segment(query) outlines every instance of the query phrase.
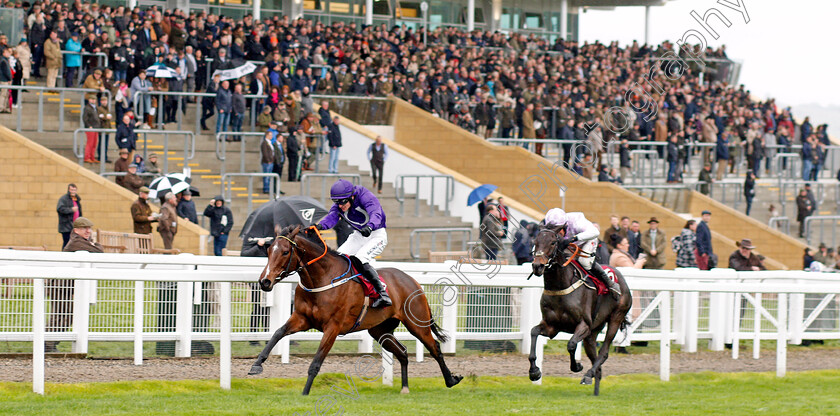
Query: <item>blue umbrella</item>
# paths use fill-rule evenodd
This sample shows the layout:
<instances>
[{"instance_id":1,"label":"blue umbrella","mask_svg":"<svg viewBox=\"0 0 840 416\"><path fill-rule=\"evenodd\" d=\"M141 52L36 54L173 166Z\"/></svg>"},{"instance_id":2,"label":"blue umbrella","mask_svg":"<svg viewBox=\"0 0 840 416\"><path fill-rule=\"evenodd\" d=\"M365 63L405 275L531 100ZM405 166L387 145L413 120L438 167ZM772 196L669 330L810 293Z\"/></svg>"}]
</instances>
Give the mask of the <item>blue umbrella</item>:
<instances>
[{"instance_id":1,"label":"blue umbrella","mask_svg":"<svg viewBox=\"0 0 840 416\"><path fill-rule=\"evenodd\" d=\"M476 188L469 194L467 204L469 206L473 205L479 202L489 195L498 188L496 185L488 184L483 184Z\"/></svg>"}]
</instances>

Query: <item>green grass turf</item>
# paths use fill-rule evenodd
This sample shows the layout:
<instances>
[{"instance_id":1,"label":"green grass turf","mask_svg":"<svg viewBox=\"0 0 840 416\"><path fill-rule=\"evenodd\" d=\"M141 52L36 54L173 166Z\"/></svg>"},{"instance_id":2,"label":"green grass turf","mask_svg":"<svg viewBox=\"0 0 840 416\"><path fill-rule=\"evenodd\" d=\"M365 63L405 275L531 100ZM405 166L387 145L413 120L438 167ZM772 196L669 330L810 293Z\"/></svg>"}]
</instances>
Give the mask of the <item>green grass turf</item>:
<instances>
[{"instance_id":1,"label":"green grass turf","mask_svg":"<svg viewBox=\"0 0 840 416\"><path fill-rule=\"evenodd\" d=\"M233 380L232 391L222 391L214 381L150 381L72 384L46 384L47 395L42 397L31 392L31 383L0 383L0 414L5 415L283 415L303 414L318 415L502 415L515 414L538 415L720 415L757 415L840 414L840 369L794 373L778 379L773 373L702 373L674 375L670 382L661 382L655 375L633 375L611 376L604 379L600 398L591 396L592 386L579 386L577 378L546 377L542 386L532 385L525 377L468 377L453 389L446 389L441 378L411 379L412 394L400 396L397 378L394 387L382 386L379 380L367 383L351 373L355 391L344 374L323 374L316 380L311 396L299 396L305 380L293 379Z\"/></svg>"}]
</instances>

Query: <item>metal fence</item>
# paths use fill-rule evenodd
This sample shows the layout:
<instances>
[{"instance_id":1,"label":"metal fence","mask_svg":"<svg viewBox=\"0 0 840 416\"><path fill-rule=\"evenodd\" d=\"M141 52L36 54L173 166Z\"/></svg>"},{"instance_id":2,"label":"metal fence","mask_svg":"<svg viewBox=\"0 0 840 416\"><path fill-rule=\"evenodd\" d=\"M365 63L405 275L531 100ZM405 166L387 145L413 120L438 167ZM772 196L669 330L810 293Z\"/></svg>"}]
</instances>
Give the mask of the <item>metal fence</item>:
<instances>
[{"instance_id":1,"label":"metal fence","mask_svg":"<svg viewBox=\"0 0 840 416\"><path fill-rule=\"evenodd\" d=\"M254 193L254 184L253 182L255 178L269 178L269 192L267 197L275 200L279 198L282 193L280 189L280 176L275 173L226 173L221 176L221 193L226 202L231 206L234 196L240 197L247 196L248 212L253 211ZM247 178L248 182L247 187L235 187L234 178ZM246 194L234 193L246 190ZM262 183L258 185L262 189L264 185Z\"/></svg>"},{"instance_id":2,"label":"metal fence","mask_svg":"<svg viewBox=\"0 0 840 416\"><path fill-rule=\"evenodd\" d=\"M233 132L227 131L217 133L215 137L216 141L215 146L215 151L217 159L221 161L220 168L220 175L225 175L227 171L226 169L228 138L234 137L239 139L239 173L246 173L245 159L246 149L248 138L260 138L254 139L257 143L256 149L259 153L260 149L261 139L265 137L265 133L259 132Z\"/></svg>"},{"instance_id":3,"label":"metal fence","mask_svg":"<svg viewBox=\"0 0 840 416\"><path fill-rule=\"evenodd\" d=\"M768 220L768 225L769 227L777 229L785 234L790 235L790 221L789 217L785 216L776 216L778 217L773 217Z\"/></svg>"},{"instance_id":4,"label":"metal fence","mask_svg":"<svg viewBox=\"0 0 840 416\"><path fill-rule=\"evenodd\" d=\"M400 203L399 215L404 217L405 213L404 206L406 198L406 179L415 181L414 188L415 208L414 216L420 216L420 208L421 180L428 179L421 182L427 187L429 194L430 216L434 216L435 202L435 182L439 180L444 180L444 215L449 216L451 202L454 197L454 178L450 175L405 175L399 174L395 180L396 190L395 197Z\"/></svg>"},{"instance_id":5,"label":"metal fence","mask_svg":"<svg viewBox=\"0 0 840 416\"><path fill-rule=\"evenodd\" d=\"M162 171L169 174L169 160L174 158L169 156L169 136L173 135L177 136L180 135L184 136L184 146L183 155L179 158L184 161L184 168L189 168L188 162L195 157L195 133L191 131L163 130L136 130L135 133L144 137L142 151L144 160L146 160L148 155L148 135L154 135L163 136ZM84 137L79 133L92 132L103 134L116 135L116 129L105 129L79 128L74 131L73 136L73 151L78 160L79 165L83 167L84 151ZM99 174L105 173L106 157L102 156L100 159ZM100 139L100 146L104 154L104 141Z\"/></svg>"},{"instance_id":6,"label":"metal fence","mask_svg":"<svg viewBox=\"0 0 840 416\"><path fill-rule=\"evenodd\" d=\"M178 129L181 129L186 114L187 98L195 98L195 132L201 132L201 121L204 108L203 98L210 98L215 99L216 93L184 92L154 91L145 92L141 91L135 92L132 102L135 114L145 114L145 111L139 112L141 102L145 101L145 97L157 97L157 106L150 106L156 110L154 116L157 121L156 129L163 129L165 125L167 109L174 104L168 102L163 97L175 97L174 99L176 108L174 114ZM248 114L248 124L250 131L255 130L256 124L256 120L260 106L253 104L254 100L262 100L268 97L265 95L259 95L243 94L244 98L251 103L246 111ZM214 104L212 114L216 114L215 106ZM243 124L244 122L245 114L243 114Z\"/></svg>"},{"instance_id":7,"label":"metal fence","mask_svg":"<svg viewBox=\"0 0 840 416\"><path fill-rule=\"evenodd\" d=\"M840 229L840 216L836 215L831 215L827 216L812 216L805 218L804 223L805 238L809 245L819 242L824 242L830 247L838 247L838 229Z\"/></svg>"},{"instance_id":8,"label":"metal fence","mask_svg":"<svg viewBox=\"0 0 840 416\"><path fill-rule=\"evenodd\" d=\"M45 95L55 95L56 90L58 94L57 100L59 105L57 131L64 132L65 110L66 106L73 109L78 108L79 114L79 124L83 127L83 110L86 103L85 94L100 94L106 97L110 107L111 99L110 91L106 90L103 92L96 89L74 88L51 88L35 86L0 85L0 89L19 90L19 107L15 109L16 115L16 125L15 130L20 133L24 127L23 116L26 110L24 92L33 92L38 93L37 132L44 132L44 105ZM79 104L65 104L65 95L68 93L78 93L80 97ZM47 102L56 98L46 97ZM31 120L31 113L27 115L27 120ZM33 124L26 123L27 127Z\"/></svg>"},{"instance_id":9,"label":"metal fence","mask_svg":"<svg viewBox=\"0 0 840 416\"><path fill-rule=\"evenodd\" d=\"M310 96L317 103L324 101L329 102L329 109L339 114L344 117L362 125L390 125L393 106L392 101L385 97L348 96L336 95L313 95Z\"/></svg>"},{"instance_id":10,"label":"metal fence","mask_svg":"<svg viewBox=\"0 0 840 416\"><path fill-rule=\"evenodd\" d=\"M355 185L361 185L361 176L358 174L345 174L315 173L306 173L301 176L300 185L300 195L307 196L311 196L310 185L310 181L315 178L321 178L321 183L320 194L316 199L327 206L332 205L327 202L329 200L329 188L326 182L331 179L335 180L342 179L350 180Z\"/></svg>"}]
</instances>

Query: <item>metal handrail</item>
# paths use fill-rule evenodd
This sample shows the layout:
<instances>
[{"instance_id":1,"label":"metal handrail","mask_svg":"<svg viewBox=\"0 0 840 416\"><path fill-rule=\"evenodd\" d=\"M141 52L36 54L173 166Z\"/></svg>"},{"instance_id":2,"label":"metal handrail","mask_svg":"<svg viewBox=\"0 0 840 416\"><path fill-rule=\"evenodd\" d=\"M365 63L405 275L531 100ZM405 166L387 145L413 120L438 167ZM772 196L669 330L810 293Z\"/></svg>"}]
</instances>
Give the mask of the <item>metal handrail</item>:
<instances>
[{"instance_id":1,"label":"metal handrail","mask_svg":"<svg viewBox=\"0 0 840 416\"><path fill-rule=\"evenodd\" d=\"M785 234L790 234L790 221L789 217L785 216L779 216L777 217L771 217L768 222L768 226L772 228L776 228L781 230L783 229ZM781 224L785 224L782 227Z\"/></svg>"},{"instance_id":2,"label":"metal handrail","mask_svg":"<svg viewBox=\"0 0 840 416\"><path fill-rule=\"evenodd\" d=\"M4 85L0 85L0 89L18 90L23 92L34 91L39 91L38 106L38 132L43 132L43 118L44 92L48 92L59 91L59 121L58 132L64 132L64 96L65 92L77 92L81 93L79 117L80 125L83 125L83 111L86 101L85 94L92 93L105 95L108 99L108 104L110 107L111 99L111 94L109 90L101 91L97 89L73 88L52 88L36 86ZM22 115L24 112L23 105L24 101L21 96L18 101L19 106L16 110L17 114L17 118L16 131L21 133L23 124Z\"/></svg>"},{"instance_id":3,"label":"metal handrail","mask_svg":"<svg viewBox=\"0 0 840 416\"><path fill-rule=\"evenodd\" d=\"M788 187L795 187L804 186L806 183L816 187L815 194L815 198L817 206L814 207L815 210L824 203L826 193L825 184L817 181L793 180L784 180L780 177L778 182L779 196L779 202L781 206L781 211L782 215L787 215L786 210L787 202L786 193ZM798 197L798 192L796 192L796 193Z\"/></svg>"},{"instance_id":4,"label":"metal handrail","mask_svg":"<svg viewBox=\"0 0 840 416\"><path fill-rule=\"evenodd\" d=\"M98 62L97 67L108 68L109 64L108 55L103 52L97 52L93 53L81 51L77 52L62 50L59 52L63 55L80 55L82 59L86 56L98 56ZM66 69L66 59L62 59L62 71L58 74L58 78L63 78L63 70ZM84 71L78 70L77 82L81 83L83 72ZM81 65L80 69L85 65Z\"/></svg>"},{"instance_id":5,"label":"metal handrail","mask_svg":"<svg viewBox=\"0 0 840 416\"><path fill-rule=\"evenodd\" d=\"M421 179L432 179L429 181L430 187L430 196L429 203L430 207L429 216L434 215L435 183L436 179L445 179L445 195L444 209L446 217L450 215L450 203L454 197L454 178L450 175L405 175L399 174L395 180L396 189L395 198L400 204L399 216L404 216L405 190L405 178L411 178L416 179L415 192L415 216L419 216L420 198L420 183Z\"/></svg>"},{"instance_id":6,"label":"metal handrail","mask_svg":"<svg viewBox=\"0 0 840 416\"><path fill-rule=\"evenodd\" d=\"M163 165L162 170L169 173L168 164L169 135L184 135L184 167L188 167L187 162L195 157L195 133L191 131L184 131L152 130L144 129L135 132L135 133L144 135L143 158L147 159L148 149L147 151L148 141L146 135L164 135L164 147L162 155ZM73 136L73 152L79 161L79 165L83 166L84 150L84 146L80 145L79 133L90 132L116 134L117 129L107 129L79 128L74 131ZM100 174L104 173L106 157L100 153ZM104 151L104 143L99 143L103 153Z\"/></svg>"},{"instance_id":7,"label":"metal handrail","mask_svg":"<svg viewBox=\"0 0 840 416\"><path fill-rule=\"evenodd\" d=\"M310 96L313 100L326 99L341 100L345 100L352 99L350 100L369 101L389 101L388 97L365 96L343 95L329 95L315 94L311 94Z\"/></svg>"},{"instance_id":8,"label":"metal handrail","mask_svg":"<svg viewBox=\"0 0 840 416\"><path fill-rule=\"evenodd\" d=\"M467 242L472 239L472 229L464 227L456 227L454 228L418 228L411 231L409 238L410 253L413 259L418 260L420 259L420 253L415 253L415 247L419 248L419 243L415 244L415 238L421 234L431 234L432 236L431 247L435 248L436 239L436 235L440 233L445 233L447 237L446 250L451 252L452 234L455 233L460 233L466 237L461 240L461 251L465 251L467 248Z\"/></svg>"},{"instance_id":9,"label":"metal handrail","mask_svg":"<svg viewBox=\"0 0 840 416\"><path fill-rule=\"evenodd\" d=\"M347 174L315 173L304 173L300 179L300 194L304 196L310 196L310 186L309 179L315 177L319 177L323 178L320 196L319 200L322 204L326 204L329 192L326 186L326 178L345 179L351 180L354 185L361 185L361 176L358 174Z\"/></svg>"},{"instance_id":10,"label":"metal handrail","mask_svg":"<svg viewBox=\"0 0 840 416\"><path fill-rule=\"evenodd\" d=\"M743 183L736 181L713 181L709 186L709 197L714 199L714 190L716 186L720 186L722 195L720 201L724 204L728 204L727 197L727 188L733 187L737 190L736 195L732 202L735 209L737 209L739 206L743 196Z\"/></svg>"},{"instance_id":11,"label":"metal handrail","mask_svg":"<svg viewBox=\"0 0 840 416\"><path fill-rule=\"evenodd\" d=\"M270 191L269 195L272 195L271 190L275 190L273 197L274 200L278 199L283 192L279 188L280 180L280 175L273 173L227 173L221 176L221 193L227 204L232 206L233 194L233 187L228 185L233 185L231 178L238 177L244 177L248 178L248 185L247 189L248 195L248 212L253 211L253 182L254 178L270 178L269 187Z\"/></svg>"},{"instance_id":12,"label":"metal handrail","mask_svg":"<svg viewBox=\"0 0 840 416\"><path fill-rule=\"evenodd\" d=\"M653 150L647 150L638 149L634 150L631 150L632 170L633 176L633 183L639 183L643 184L650 183L652 184L655 176L656 164L659 159L659 155L657 151ZM649 175L645 175L646 166L650 166Z\"/></svg>"},{"instance_id":13,"label":"metal handrail","mask_svg":"<svg viewBox=\"0 0 840 416\"><path fill-rule=\"evenodd\" d=\"M778 178L781 181L787 171L789 179L799 178L801 175L801 169L794 169L794 167L797 163L801 167L801 155L797 153L778 152L773 159ZM783 161L790 160L788 169L782 169Z\"/></svg>"},{"instance_id":14,"label":"metal handrail","mask_svg":"<svg viewBox=\"0 0 840 416\"><path fill-rule=\"evenodd\" d=\"M262 137L264 137L266 133L258 132L235 132L228 131L216 133L215 139L216 137L215 151L218 160L222 162L220 165L220 174L225 176L226 170L226 161L227 143L226 136ZM240 144L240 173L245 173L245 152L246 142L243 138Z\"/></svg>"},{"instance_id":15,"label":"metal handrail","mask_svg":"<svg viewBox=\"0 0 840 416\"><path fill-rule=\"evenodd\" d=\"M167 96L196 97L195 105L196 109L195 130L201 132L201 118L203 107L202 98L207 97L211 97L215 98L216 94L212 93L186 92L154 91L147 91L149 92L135 91L132 102L135 114L138 114L138 109L139 99L141 95L157 96L162 97ZM163 116L163 111L165 108L164 100L159 99L155 117L157 118L158 129L164 129ZM257 106L251 105L249 109L249 121L251 130L255 129L257 116L256 111ZM178 129L181 129L183 116L182 104L182 100L178 100L177 104L178 108L176 112ZM268 95L242 94L246 100L251 99L266 99Z\"/></svg>"},{"instance_id":16,"label":"metal handrail","mask_svg":"<svg viewBox=\"0 0 840 416\"><path fill-rule=\"evenodd\" d=\"M319 173L320 171L320 160L322 159L324 152L324 145L326 142L326 133L317 133L313 134L303 133L304 138L308 137L317 139L317 143L315 152L319 155L315 158L315 163L314 172ZM305 139L302 144L302 149L305 148L308 152L308 147L305 146ZM300 153L303 155L305 152Z\"/></svg>"},{"instance_id":17,"label":"metal handrail","mask_svg":"<svg viewBox=\"0 0 840 416\"><path fill-rule=\"evenodd\" d=\"M840 216L836 215L832 216L809 216L804 219L804 226L805 238L809 245L811 245L811 227L812 223L817 222L821 223L826 222L832 222L826 226L824 225L817 227L819 231L819 242L826 242L824 236L831 236L831 243L827 246L832 247L837 247L838 243L837 236L838 227L837 224L840 220ZM827 235L826 230L831 233Z\"/></svg>"}]
</instances>

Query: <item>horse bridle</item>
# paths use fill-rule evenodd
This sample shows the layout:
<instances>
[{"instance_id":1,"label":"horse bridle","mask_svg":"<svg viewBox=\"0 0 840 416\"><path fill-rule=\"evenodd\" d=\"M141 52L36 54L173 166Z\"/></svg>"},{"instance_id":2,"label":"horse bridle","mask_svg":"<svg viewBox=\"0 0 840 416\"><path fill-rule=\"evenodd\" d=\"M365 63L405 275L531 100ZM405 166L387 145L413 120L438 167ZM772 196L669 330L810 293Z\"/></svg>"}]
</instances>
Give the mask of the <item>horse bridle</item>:
<instances>
[{"instance_id":1,"label":"horse bridle","mask_svg":"<svg viewBox=\"0 0 840 416\"><path fill-rule=\"evenodd\" d=\"M554 248L548 257L543 251L535 251L537 246L534 246L532 254L534 258L541 257L545 259L546 261L544 265L546 268L550 268L554 266L558 252L562 244L562 237L556 232L549 229L542 229L538 231L538 235L544 232L548 232L553 234L555 238L551 243L554 247Z\"/></svg>"},{"instance_id":2,"label":"horse bridle","mask_svg":"<svg viewBox=\"0 0 840 416\"><path fill-rule=\"evenodd\" d=\"M324 252L316 258L308 262L304 263L303 260L305 253L305 249L299 246L291 239L284 235L277 236L280 238L287 240L290 244L292 248L287 264L283 272L278 277L278 281L283 279L292 273L300 273L301 271L305 271L308 277L309 273L305 266L311 265L325 256L328 250L328 246L321 235L317 227L311 226L309 228L315 230L320 240L324 246ZM297 255L299 259L298 262L298 266L294 271L290 271L293 255ZM297 251L301 250L302 254Z\"/></svg>"},{"instance_id":3,"label":"horse bridle","mask_svg":"<svg viewBox=\"0 0 840 416\"><path fill-rule=\"evenodd\" d=\"M564 236L562 236L556 232L549 229L542 229L537 233L550 232L554 234L555 238L552 244L554 247L549 257L541 251L537 252L536 251L532 252L533 258L541 257L546 259L545 267L550 268L556 265L556 259L559 253L568 248L573 247L574 251L562 265L561 267L567 266L574 258L578 256L581 250L577 244L571 243L564 246L563 241Z\"/></svg>"}]
</instances>

